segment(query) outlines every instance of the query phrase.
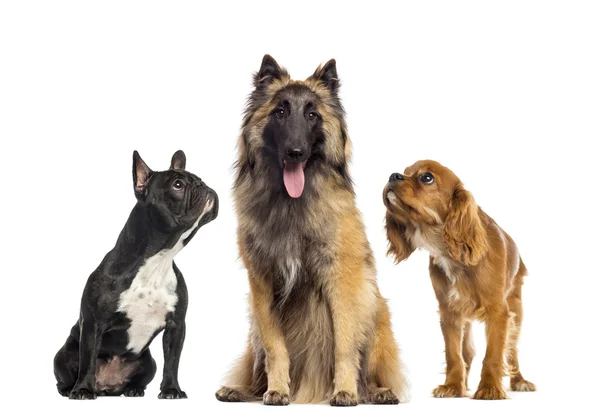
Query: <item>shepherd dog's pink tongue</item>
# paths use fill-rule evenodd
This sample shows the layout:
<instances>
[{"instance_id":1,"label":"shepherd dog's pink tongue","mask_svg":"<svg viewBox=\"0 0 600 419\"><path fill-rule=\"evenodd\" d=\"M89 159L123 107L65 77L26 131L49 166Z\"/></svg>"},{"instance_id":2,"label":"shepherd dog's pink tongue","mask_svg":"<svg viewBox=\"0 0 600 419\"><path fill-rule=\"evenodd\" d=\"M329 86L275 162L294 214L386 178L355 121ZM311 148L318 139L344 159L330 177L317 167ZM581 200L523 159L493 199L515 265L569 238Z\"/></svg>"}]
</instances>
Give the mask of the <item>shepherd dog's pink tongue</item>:
<instances>
[{"instance_id":1,"label":"shepherd dog's pink tongue","mask_svg":"<svg viewBox=\"0 0 600 419\"><path fill-rule=\"evenodd\" d=\"M288 193L292 198L297 198L301 196L304 188L304 181L305 183L303 168L303 163L287 162L286 160L284 167L283 175L284 181L285 186Z\"/></svg>"}]
</instances>

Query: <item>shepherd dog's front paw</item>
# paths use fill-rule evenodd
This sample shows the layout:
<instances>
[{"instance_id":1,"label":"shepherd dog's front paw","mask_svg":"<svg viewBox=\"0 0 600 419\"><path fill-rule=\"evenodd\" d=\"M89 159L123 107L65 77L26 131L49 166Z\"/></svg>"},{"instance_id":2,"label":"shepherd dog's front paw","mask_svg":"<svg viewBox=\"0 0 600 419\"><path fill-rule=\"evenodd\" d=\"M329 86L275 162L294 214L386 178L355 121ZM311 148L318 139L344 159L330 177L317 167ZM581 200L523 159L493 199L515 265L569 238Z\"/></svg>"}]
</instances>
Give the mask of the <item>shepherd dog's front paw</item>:
<instances>
[{"instance_id":1,"label":"shepherd dog's front paw","mask_svg":"<svg viewBox=\"0 0 600 419\"><path fill-rule=\"evenodd\" d=\"M272 390L268 390L263 396L263 401L265 405L280 406L284 406L289 405L290 401L289 399L289 395L285 393Z\"/></svg>"},{"instance_id":2,"label":"shepherd dog's front paw","mask_svg":"<svg viewBox=\"0 0 600 419\"><path fill-rule=\"evenodd\" d=\"M94 391L86 388L81 388L76 390L72 390L69 394L69 399L76 400L91 400L96 399L96 395Z\"/></svg>"},{"instance_id":3,"label":"shepherd dog's front paw","mask_svg":"<svg viewBox=\"0 0 600 419\"><path fill-rule=\"evenodd\" d=\"M398 404L399 400L395 392L391 389L385 388L381 388L371 392L370 399L370 403L375 404Z\"/></svg>"},{"instance_id":4,"label":"shepherd dog's front paw","mask_svg":"<svg viewBox=\"0 0 600 419\"><path fill-rule=\"evenodd\" d=\"M180 390L174 389L164 389L166 390L161 390L161 391L158 396L159 399L187 399L187 396L185 392Z\"/></svg>"},{"instance_id":5,"label":"shepherd dog's front paw","mask_svg":"<svg viewBox=\"0 0 600 419\"><path fill-rule=\"evenodd\" d=\"M358 400L357 395L350 393L346 391L338 391L330 400L330 406L355 406L358 404Z\"/></svg>"}]
</instances>

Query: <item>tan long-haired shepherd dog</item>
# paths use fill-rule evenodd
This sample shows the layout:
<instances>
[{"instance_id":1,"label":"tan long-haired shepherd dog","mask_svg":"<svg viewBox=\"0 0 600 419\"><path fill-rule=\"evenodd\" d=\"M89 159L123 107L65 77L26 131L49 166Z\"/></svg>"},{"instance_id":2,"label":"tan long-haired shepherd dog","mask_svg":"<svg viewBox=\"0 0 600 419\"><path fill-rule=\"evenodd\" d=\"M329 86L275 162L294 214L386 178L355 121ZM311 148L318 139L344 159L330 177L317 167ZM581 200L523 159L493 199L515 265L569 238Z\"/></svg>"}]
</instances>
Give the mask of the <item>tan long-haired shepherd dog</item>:
<instances>
[{"instance_id":1,"label":"tan long-haired shepherd dog","mask_svg":"<svg viewBox=\"0 0 600 419\"><path fill-rule=\"evenodd\" d=\"M339 84L335 61L331 60L304 81L296 81L267 54L254 80L255 89L249 98L238 147L238 158L233 192L238 221L238 241L241 257L248 271L250 287L250 329L247 349L230 374L229 382L215 394L219 400L228 402L262 400L269 405L287 405L291 401L298 403L317 403L328 400L333 406L353 406L359 403L395 404L408 399L408 388L391 328L389 310L377 287L374 261L359 212L355 206L355 198L347 167L351 148L338 91Z\"/></svg>"},{"instance_id":2,"label":"tan long-haired shepherd dog","mask_svg":"<svg viewBox=\"0 0 600 419\"><path fill-rule=\"evenodd\" d=\"M535 385L522 377L518 360L517 343L520 333L523 314L521 290L527 271L514 241L494 220L481 209L456 175L448 168L435 161L422 160L405 169L404 174L393 173L384 189L383 200L386 207L386 226L389 243L389 254L393 255L398 263L408 258L417 247L430 252L429 271L435 294L438 300L440 317L446 352L446 381L432 392L435 397L466 397L468 375L475 352L472 339L471 322L476 319L486 323L487 346L479 384L473 399L495 400L508 398L501 383L505 370L505 357L509 368L510 386L513 391L535 391Z\"/></svg>"}]
</instances>

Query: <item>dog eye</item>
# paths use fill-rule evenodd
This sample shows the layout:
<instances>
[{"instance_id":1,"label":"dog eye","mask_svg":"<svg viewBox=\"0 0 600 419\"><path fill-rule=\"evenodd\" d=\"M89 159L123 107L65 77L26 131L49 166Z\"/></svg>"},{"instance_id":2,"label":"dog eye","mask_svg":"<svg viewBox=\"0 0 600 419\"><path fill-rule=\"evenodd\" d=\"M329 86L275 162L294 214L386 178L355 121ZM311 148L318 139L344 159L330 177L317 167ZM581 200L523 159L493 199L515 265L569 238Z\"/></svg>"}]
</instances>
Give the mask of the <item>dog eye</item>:
<instances>
[{"instance_id":1,"label":"dog eye","mask_svg":"<svg viewBox=\"0 0 600 419\"><path fill-rule=\"evenodd\" d=\"M308 115L309 120L313 120L317 117L317 113L315 112L310 112Z\"/></svg>"},{"instance_id":2,"label":"dog eye","mask_svg":"<svg viewBox=\"0 0 600 419\"><path fill-rule=\"evenodd\" d=\"M279 118L283 118L284 114L285 114L285 112L283 108L278 108L276 111L276 116Z\"/></svg>"},{"instance_id":3,"label":"dog eye","mask_svg":"<svg viewBox=\"0 0 600 419\"><path fill-rule=\"evenodd\" d=\"M179 191L183 189L185 185L181 180L178 179L173 182L172 187L174 190Z\"/></svg>"},{"instance_id":4,"label":"dog eye","mask_svg":"<svg viewBox=\"0 0 600 419\"><path fill-rule=\"evenodd\" d=\"M432 174L428 172L424 173L419 176L419 181L424 184L432 184L434 180L434 178Z\"/></svg>"}]
</instances>

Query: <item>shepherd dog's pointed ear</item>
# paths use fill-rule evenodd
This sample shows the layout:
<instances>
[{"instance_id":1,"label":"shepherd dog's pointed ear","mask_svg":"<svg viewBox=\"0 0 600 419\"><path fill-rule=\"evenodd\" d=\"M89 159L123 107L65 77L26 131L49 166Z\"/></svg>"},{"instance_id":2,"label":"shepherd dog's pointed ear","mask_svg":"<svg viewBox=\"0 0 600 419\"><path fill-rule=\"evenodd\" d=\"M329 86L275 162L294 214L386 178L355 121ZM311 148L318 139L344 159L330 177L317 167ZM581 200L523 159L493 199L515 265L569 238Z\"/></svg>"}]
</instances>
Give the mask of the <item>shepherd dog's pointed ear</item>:
<instances>
[{"instance_id":1,"label":"shepherd dog's pointed ear","mask_svg":"<svg viewBox=\"0 0 600 419\"><path fill-rule=\"evenodd\" d=\"M148 182L153 173L153 172L146 164L142 159L137 151L134 151L133 156L133 176L134 192L137 199L142 198L146 195Z\"/></svg>"},{"instance_id":2,"label":"shepherd dog's pointed ear","mask_svg":"<svg viewBox=\"0 0 600 419\"><path fill-rule=\"evenodd\" d=\"M337 74L336 63L335 59L331 59L323 66L319 66L315 71L313 75L314 78L322 82L331 92L336 93L340 84L339 79Z\"/></svg>"},{"instance_id":3,"label":"shepherd dog's pointed ear","mask_svg":"<svg viewBox=\"0 0 600 419\"><path fill-rule=\"evenodd\" d=\"M409 257L414 252L414 248L406 237L406 226L397 221L388 211L386 214L386 231L389 244L387 254L393 256L396 263L399 263Z\"/></svg>"},{"instance_id":4,"label":"shepherd dog's pointed ear","mask_svg":"<svg viewBox=\"0 0 600 419\"><path fill-rule=\"evenodd\" d=\"M466 265L474 266L478 264L487 252L488 245L486 232L479 214L479 209L472 195L460 185L454 190L450 205L450 210L447 216L443 227L442 234L444 240L448 248L449 253L452 258Z\"/></svg>"},{"instance_id":5,"label":"shepherd dog's pointed ear","mask_svg":"<svg viewBox=\"0 0 600 419\"><path fill-rule=\"evenodd\" d=\"M281 79L284 74L287 74L285 70L280 67L274 58L267 54L263 58L260 69L254 76L254 84L257 89L263 88L271 84L274 80Z\"/></svg>"},{"instance_id":6,"label":"shepherd dog's pointed ear","mask_svg":"<svg viewBox=\"0 0 600 419\"><path fill-rule=\"evenodd\" d=\"M174 154L171 161L170 170L178 169L185 170L186 162L186 157L183 151L179 150L174 153Z\"/></svg>"}]
</instances>

